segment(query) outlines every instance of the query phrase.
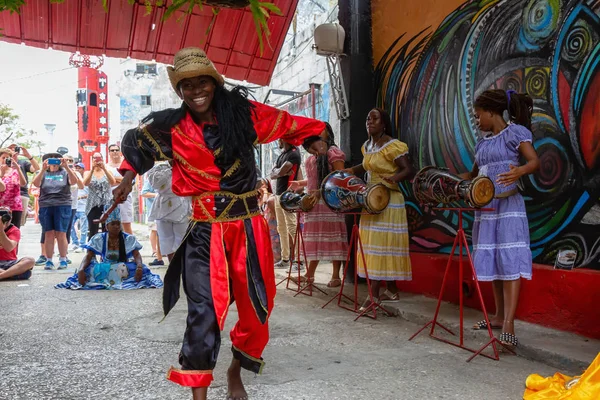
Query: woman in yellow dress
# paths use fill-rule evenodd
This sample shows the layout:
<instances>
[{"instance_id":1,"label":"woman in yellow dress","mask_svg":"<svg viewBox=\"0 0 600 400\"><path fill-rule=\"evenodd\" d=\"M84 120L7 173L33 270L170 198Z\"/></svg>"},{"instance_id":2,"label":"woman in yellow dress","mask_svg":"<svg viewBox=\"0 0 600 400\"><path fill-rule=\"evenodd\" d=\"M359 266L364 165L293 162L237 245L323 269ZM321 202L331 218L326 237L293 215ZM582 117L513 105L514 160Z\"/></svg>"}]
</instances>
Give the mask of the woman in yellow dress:
<instances>
[{"instance_id":1,"label":"woman in yellow dress","mask_svg":"<svg viewBox=\"0 0 600 400\"><path fill-rule=\"evenodd\" d=\"M390 201L388 207L380 214L362 216L360 222L360 234L369 278L372 282L373 295L376 301L397 299L397 290L394 281L412 280L411 265L409 254L409 238L407 218L404 198L399 189L398 183L413 177L413 169L408 157L408 145L392 137L392 128L389 114L382 109L374 108L368 114L366 124L368 139L361 148L364 158L362 164L350 168L348 172L361 177L366 171L368 184L382 183L390 189ZM366 277L362 256L357 251L358 276ZM380 295L381 281L389 281L386 291ZM368 306L369 298L363 303L363 308Z\"/></svg>"}]
</instances>

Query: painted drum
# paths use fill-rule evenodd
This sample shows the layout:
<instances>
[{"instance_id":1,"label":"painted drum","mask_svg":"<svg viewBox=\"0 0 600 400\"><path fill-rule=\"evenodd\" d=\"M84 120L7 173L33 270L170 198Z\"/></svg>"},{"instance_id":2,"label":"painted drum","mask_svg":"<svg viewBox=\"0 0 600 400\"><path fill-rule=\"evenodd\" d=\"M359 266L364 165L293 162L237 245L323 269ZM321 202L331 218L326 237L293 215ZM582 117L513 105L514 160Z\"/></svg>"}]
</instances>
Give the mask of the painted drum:
<instances>
[{"instance_id":1,"label":"painted drum","mask_svg":"<svg viewBox=\"0 0 600 400\"><path fill-rule=\"evenodd\" d=\"M353 175L343 171L334 171L327 176L323 181L321 188L321 194L325 203L331 210L341 213L347 213L361 207L371 214L377 214L382 212L388 205L390 197L389 189L383 184L368 185L361 179Z\"/></svg>"},{"instance_id":2,"label":"painted drum","mask_svg":"<svg viewBox=\"0 0 600 400\"><path fill-rule=\"evenodd\" d=\"M279 197L280 204L283 209L289 212L307 212L311 210L314 205L310 200L310 196L308 194L304 193L299 194L291 191L286 191Z\"/></svg>"},{"instance_id":3,"label":"painted drum","mask_svg":"<svg viewBox=\"0 0 600 400\"><path fill-rule=\"evenodd\" d=\"M427 166L420 170L415 176L413 183L413 191L416 198L421 204L436 206L440 204L447 204L461 200L467 203L469 206L479 208L483 207L491 202L495 195L495 190L493 182L487 177L483 176L479 176L472 180L465 180L451 173L445 168L440 168L432 166Z\"/></svg>"}]
</instances>

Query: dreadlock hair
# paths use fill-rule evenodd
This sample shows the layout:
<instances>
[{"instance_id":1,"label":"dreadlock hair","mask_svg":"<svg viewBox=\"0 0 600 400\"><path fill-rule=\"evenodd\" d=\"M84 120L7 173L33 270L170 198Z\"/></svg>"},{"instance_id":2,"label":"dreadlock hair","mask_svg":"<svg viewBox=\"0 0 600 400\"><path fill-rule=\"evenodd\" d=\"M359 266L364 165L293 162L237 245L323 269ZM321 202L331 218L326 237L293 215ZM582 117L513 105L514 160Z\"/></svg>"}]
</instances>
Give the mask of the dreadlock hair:
<instances>
[{"instance_id":1,"label":"dreadlock hair","mask_svg":"<svg viewBox=\"0 0 600 400\"><path fill-rule=\"evenodd\" d=\"M513 122L526 127L527 129L531 130L531 118L533 107L533 100L527 93L518 93L512 90L506 91L499 89L485 91L478 96L474 103L474 107L490 112L502 115L505 110L508 112L509 121Z\"/></svg>"},{"instance_id":2,"label":"dreadlock hair","mask_svg":"<svg viewBox=\"0 0 600 400\"><path fill-rule=\"evenodd\" d=\"M392 129L391 119L389 113L383 109L381 108L376 107L370 111L375 110L379 112L384 126L384 134L386 134L393 137L392 134L393 130Z\"/></svg>"},{"instance_id":3,"label":"dreadlock hair","mask_svg":"<svg viewBox=\"0 0 600 400\"><path fill-rule=\"evenodd\" d=\"M248 99L248 90L246 87L238 86L229 91L226 87L216 85L213 102L213 110L218 121L219 131L221 138L221 150L215 158L215 164L220 167L232 165L239 157L242 167L250 168L254 168L256 164L255 157L255 143L257 136L251 117L254 107Z\"/></svg>"},{"instance_id":4,"label":"dreadlock hair","mask_svg":"<svg viewBox=\"0 0 600 400\"><path fill-rule=\"evenodd\" d=\"M327 137L325 138L318 136L313 136L306 139L305 140L302 145L307 152L312 145L312 144L316 142L321 140L325 142L328 150L333 146L337 147L333 130L329 123L325 122L327 133ZM317 170L318 187L320 187L323 180L331 171L330 171L328 155L324 154L325 155L318 155L316 160Z\"/></svg>"}]
</instances>

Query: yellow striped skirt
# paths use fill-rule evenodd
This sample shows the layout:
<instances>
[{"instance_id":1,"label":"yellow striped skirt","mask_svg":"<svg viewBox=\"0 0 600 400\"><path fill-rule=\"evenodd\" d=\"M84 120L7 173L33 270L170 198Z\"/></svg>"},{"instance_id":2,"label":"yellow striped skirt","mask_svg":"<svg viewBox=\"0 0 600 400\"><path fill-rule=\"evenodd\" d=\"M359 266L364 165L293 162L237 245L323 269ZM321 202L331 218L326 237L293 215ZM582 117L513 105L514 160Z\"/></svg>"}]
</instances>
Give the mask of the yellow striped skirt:
<instances>
[{"instance_id":1,"label":"yellow striped skirt","mask_svg":"<svg viewBox=\"0 0 600 400\"><path fill-rule=\"evenodd\" d=\"M375 280L395 281L400 280L412 280L411 263L409 255L409 238L407 218L403 194L396 191L390 191L390 202L388 206L381 214L361 216L360 225L360 234L363 246L368 275L370 279ZM365 277L364 265L360 249L358 249L356 257L359 277Z\"/></svg>"}]
</instances>

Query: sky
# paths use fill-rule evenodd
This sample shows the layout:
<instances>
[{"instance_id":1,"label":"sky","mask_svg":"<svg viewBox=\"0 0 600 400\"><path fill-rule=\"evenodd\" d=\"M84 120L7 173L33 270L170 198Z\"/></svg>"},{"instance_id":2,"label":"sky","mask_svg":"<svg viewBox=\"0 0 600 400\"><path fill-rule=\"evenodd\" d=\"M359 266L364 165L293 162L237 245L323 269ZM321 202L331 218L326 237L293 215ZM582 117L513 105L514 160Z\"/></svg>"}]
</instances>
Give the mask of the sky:
<instances>
[{"instance_id":1,"label":"sky","mask_svg":"<svg viewBox=\"0 0 600 400\"><path fill-rule=\"evenodd\" d=\"M8 105L20 116L20 122L23 127L37 132L38 138L47 144L45 151L55 151L58 146L66 146L72 155L77 155L77 112L75 100L77 85L77 69L69 65L70 53L36 48L27 46L0 42L0 103ZM112 137L118 137L120 132L119 109L119 99L116 95L116 83L122 72L121 63L125 60L105 58L102 69L108 75L109 113L109 121ZM56 124L53 140L50 144L44 124Z\"/></svg>"}]
</instances>

